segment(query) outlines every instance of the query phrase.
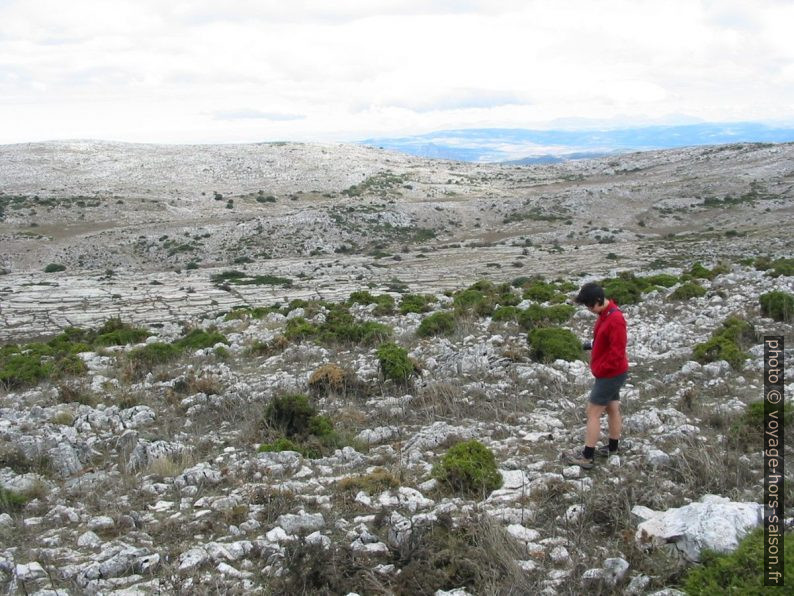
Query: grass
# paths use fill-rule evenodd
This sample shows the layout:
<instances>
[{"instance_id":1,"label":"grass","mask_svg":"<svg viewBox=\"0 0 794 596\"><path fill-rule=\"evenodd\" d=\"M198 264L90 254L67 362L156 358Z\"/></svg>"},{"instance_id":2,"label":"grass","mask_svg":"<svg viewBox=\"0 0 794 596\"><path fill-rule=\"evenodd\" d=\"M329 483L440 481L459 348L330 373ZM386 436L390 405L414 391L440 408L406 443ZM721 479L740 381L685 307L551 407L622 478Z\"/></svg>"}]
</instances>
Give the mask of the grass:
<instances>
[{"instance_id":1,"label":"grass","mask_svg":"<svg viewBox=\"0 0 794 596\"><path fill-rule=\"evenodd\" d=\"M337 488L343 492L352 493L356 493L363 491L371 495L377 494L384 491L398 488L401 484L399 478L384 468L375 468L371 473L352 476L348 476L343 478L337 482Z\"/></svg>"}]
</instances>

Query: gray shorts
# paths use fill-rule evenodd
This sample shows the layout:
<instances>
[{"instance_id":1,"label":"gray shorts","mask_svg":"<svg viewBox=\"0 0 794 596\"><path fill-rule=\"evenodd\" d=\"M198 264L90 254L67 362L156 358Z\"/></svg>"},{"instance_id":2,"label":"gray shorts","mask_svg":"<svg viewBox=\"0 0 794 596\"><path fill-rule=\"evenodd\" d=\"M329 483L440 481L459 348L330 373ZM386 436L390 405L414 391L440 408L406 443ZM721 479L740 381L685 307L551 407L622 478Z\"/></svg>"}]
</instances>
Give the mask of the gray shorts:
<instances>
[{"instance_id":1,"label":"gray shorts","mask_svg":"<svg viewBox=\"0 0 794 596\"><path fill-rule=\"evenodd\" d=\"M622 386L628 378L628 372L609 378L597 378L590 393L589 401L595 405L606 406L611 401L620 399L619 392Z\"/></svg>"}]
</instances>

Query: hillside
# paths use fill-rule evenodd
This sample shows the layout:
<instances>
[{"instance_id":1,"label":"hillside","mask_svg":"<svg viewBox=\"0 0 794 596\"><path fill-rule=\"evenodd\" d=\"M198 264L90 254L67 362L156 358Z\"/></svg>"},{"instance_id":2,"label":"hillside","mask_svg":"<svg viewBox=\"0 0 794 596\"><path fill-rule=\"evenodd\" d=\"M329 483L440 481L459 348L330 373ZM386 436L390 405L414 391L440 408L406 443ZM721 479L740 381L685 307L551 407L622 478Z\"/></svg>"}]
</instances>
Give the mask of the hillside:
<instances>
[{"instance_id":1,"label":"hillside","mask_svg":"<svg viewBox=\"0 0 794 596\"><path fill-rule=\"evenodd\" d=\"M794 292L793 236L794 145L731 145L649 152L541 166L509 166L426 160L369 148L340 145L153 146L82 142L0 146L0 326L5 346L0 352L0 584L1 593L136 594L174 593L395 594L583 594L674 594L705 546L730 550L760 521L764 474L759 413L764 335L781 335L792 346L791 308L762 306L763 294ZM592 379L580 341L591 336L593 315L566 303L584 281L601 280L621 304L629 325L630 379L622 394L623 452L586 471L561 464L559 453L582 445L585 403ZM474 439L495 457L488 483L444 471L470 456L444 460L453 447ZM786 428L786 454L794 446L793 421ZM785 501L789 510L794 502L789 471ZM548 331L573 343L543 342Z\"/></svg>"}]
</instances>

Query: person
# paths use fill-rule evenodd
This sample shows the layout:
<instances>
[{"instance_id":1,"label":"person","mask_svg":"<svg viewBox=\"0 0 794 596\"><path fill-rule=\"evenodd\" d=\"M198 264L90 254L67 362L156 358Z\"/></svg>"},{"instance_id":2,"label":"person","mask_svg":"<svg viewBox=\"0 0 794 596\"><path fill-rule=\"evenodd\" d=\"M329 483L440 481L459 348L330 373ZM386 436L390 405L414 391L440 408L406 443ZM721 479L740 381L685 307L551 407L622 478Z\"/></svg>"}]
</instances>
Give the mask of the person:
<instances>
[{"instance_id":1,"label":"person","mask_svg":"<svg viewBox=\"0 0 794 596\"><path fill-rule=\"evenodd\" d=\"M627 338L627 326L622 312L614 301L606 299L603 288L594 282L583 285L574 301L585 306L598 317L594 326L592 342L583 343L583 349L591 349L590 367L595 380L589 396L586 413L587 419L583 450L563 454L567 464L578 465L584 469L593 468L595 454L607 457L618 453L622 427L619 393L628 376L628 360L626 352ZM605 411L607 415L609 439L608 445L602 445L597 451L595 447L600 435L601 417Z\"/></svg>"}]
</instances>

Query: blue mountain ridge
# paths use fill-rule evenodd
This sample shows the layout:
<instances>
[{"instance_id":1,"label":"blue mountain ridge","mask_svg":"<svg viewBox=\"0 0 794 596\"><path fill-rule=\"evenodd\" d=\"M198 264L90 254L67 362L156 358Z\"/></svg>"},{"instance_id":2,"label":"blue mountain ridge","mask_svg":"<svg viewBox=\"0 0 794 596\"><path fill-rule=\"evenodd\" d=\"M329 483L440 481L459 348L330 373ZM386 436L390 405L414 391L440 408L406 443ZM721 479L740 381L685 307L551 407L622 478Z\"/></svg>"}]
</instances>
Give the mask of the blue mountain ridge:
<instances>
[{"instance_id":1,"label":"blue mountain ridge","mask_svg":"<svg viewBox=\"0 0 794 596\"><path fill-rule=\"evenodd\" d=\"M707 123L672 126L664 125L605 130L543 130L492 128L448 130L397 138L369 138L358 143L423 157L476 162L549 163L571 159L584 159L622 152L744 142L782 143L794 141L794 128L776 127L750 122L736 123Z\"/></svg>"}]
</instances>

